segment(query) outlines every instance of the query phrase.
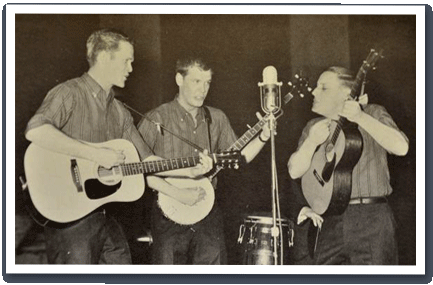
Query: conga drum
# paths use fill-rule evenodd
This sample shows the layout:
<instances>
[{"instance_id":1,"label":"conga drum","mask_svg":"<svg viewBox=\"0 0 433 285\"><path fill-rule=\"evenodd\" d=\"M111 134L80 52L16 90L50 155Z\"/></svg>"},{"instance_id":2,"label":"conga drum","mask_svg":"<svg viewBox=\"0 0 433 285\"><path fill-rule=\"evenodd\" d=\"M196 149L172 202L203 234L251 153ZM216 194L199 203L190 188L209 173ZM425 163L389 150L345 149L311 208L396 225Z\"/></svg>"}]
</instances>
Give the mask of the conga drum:
<instances>
[{"instance_id":1,"label":"conga drum","mask_svg":"<svg viewBox=\"0 0 433 285\"><path fill-rule=\"evenodd\" d=\"M259 213L255 215L246 216L242 225L240 225L239 232L238 243L242 246L243 252L243 264L250 265L274 265L274 239L272 235L273 220L271 213ZM293 222L282 217L281 219L276 218L276 226L278 229L279 234L277 237L277 264L291 264L290 252L289 248L293 246L294 229Z\"/></svg>"}]
</instances>

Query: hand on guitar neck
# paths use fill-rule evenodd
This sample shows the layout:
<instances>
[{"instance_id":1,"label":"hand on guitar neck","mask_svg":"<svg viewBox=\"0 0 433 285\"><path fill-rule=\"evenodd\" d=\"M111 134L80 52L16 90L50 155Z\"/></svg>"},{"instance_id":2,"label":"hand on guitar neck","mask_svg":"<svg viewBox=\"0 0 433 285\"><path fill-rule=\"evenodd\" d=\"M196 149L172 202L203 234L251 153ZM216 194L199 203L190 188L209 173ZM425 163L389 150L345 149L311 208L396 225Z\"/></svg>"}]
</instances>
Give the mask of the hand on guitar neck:
<instances>
[{"instance_id":1,"label":"hand on guitar neck","mask_svg":"<svg viewBox=\"0 0 433 285\"><path fill-rule=\"evenodd\" d=\"M349 100L345 101L342 109L339 115L346 118L348 120L357 124L359 124L359 120L360 120L364 113L361 108L359 101Z\"/></svg>"},{"instance_id":2,"label":"hand on guitar neck","mask_svg":"<svg viewBox=\"0 0 433 285\"><path fill-rule=\"evenodd\" d=\"M172 170L155 173L155 175L165 177L181 177L196 178L200 178L207 173L214 167L213 160L209 155L208 150L205 149L203 152L199 152L199 157L200 159L198 164L192 167ZM151 161L156 159L159 160L163 160L163 158L156 156L150 156L143 161Z\"/></svg>"}]
</instances>

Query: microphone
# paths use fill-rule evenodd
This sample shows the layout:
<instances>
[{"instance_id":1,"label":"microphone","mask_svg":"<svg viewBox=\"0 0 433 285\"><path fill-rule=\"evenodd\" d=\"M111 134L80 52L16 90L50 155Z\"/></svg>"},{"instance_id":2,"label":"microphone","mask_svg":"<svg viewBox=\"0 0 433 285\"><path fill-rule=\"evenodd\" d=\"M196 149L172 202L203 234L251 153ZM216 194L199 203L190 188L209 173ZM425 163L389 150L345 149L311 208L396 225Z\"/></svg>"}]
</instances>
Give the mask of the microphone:
<instances>
[{"instance_id":1,"label":"microphone","mask_svg":"<svg viewBox=\"0 0 433 285\"><path fill-rule=\"evenodd\" d=\"M282 82L277 82L277 69L273 66L267 66L263 71L263 82L259 82L258 85L260 87L261 103L262 110L267 114L274 113L274 114L279 112L281 108L281 90Z\"/></svg>"}]
</instances>

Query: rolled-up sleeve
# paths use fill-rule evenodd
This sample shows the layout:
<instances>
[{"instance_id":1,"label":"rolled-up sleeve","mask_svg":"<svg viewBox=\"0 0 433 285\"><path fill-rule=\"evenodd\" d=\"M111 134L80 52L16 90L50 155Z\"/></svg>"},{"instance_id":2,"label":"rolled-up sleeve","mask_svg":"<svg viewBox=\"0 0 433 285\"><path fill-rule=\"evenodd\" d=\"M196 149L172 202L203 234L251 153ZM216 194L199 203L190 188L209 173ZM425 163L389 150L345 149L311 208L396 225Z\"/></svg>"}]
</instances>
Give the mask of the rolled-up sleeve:
<instances>
[{"instance_id":1,"label":"rolled-up sleeve","mask_svg":"<svg viewBox=\"0 0 433 285\"><path fill-rule=\"evenodd\" d=\"M150 112L146 114L146 117L142 119L139 123L137 127L139 133L147 145L153 150L155 149L157 138L158 133L157 129L153 123L150 122L152 121L157 122L161 122L162 120L161 116L157 112L153 111L150 111Z\"/></svg>"},{"instance_id":2,"label":"rolled-up sleeve","mask_svg":"<svg viewBox=\"0 0 433 285\"><path fill-rule=\"evenodd\" d=\"M25 132L26 133L30 130L36 128L45 124L50 124L60 129L65 125L69 118L74 108L74 98L73 93L69 87L63 84L55 87L51 90L49 92L43 101L41 105L34 115L30 120L27 125Z\"/></svg>"}]
</instances>

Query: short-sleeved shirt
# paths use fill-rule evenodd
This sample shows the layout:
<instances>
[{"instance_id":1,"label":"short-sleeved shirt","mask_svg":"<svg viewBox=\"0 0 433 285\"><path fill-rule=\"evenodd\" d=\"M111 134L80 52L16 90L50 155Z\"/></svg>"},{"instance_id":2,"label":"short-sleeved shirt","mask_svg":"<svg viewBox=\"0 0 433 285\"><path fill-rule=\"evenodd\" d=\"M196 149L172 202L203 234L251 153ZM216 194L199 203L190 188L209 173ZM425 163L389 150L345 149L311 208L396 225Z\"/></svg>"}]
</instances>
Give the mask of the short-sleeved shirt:
<instances>
[{"instance_id":1,"label":"short-sleeved shirt","mask_svg":"<svg viewBox=\"0 0 433 285\"><path fill-rule=\"evenodd\" d=\"M35 114L28 123L26 133L30 130L45 124L51 124L67 135L75 139L93 143L105 142L114 139L125 139L131 141L137 149L142 159L152 155L150 148L144 143L133 122L132 116L119 100L114 98L115 95L113 89L107 94L103 89L87 72L80 77L72 79L58 85L49 91L43 102Z\"/></svg>"},{"instance_id":2,"label":"short-sleeved shirt","mask_svg":"<svg viewBox=\"0 0 433 285\"><path fill-rule=\"evenodd\" d=\"M390 176L387 157L387 151L378 143L362 128L358 127L363 139L363 150L360 158L358 162L355 166L352 173L352 189L351 198L387 196L392 193L392 188L390 184ZM383 106L372 104L364 106L364 112L368 114L382 123L398 131L408 140L405 134L401 132L392 118ZM314 124L324 117L319 117L309 121L304 129L298 144L298 150L307 137L310 129Z\"/></svg>"},{"instance_id":3,"label":"short-sleeved shirt","mask_svg":"<svg viewBox=\"0 0 433 285\"><path fill-rule=\"evenodd\" d=\"M189 144L162 129L159 133L157 126L148 120L161 124L170 131L188 140L203 149L206 149L212 152L229 149L236 140L236 136L227 117L221 110L211 107L207 107L210 113L210 140L204 107L200 107L196 116L197 125L195 125L191 114L184 108L180 105L176 97L173 101L164 104L150 111L146 115L146 119L142 119L138 125L138 130L147 144L156 155L167 159L174 158L194 156L198 154L198 150Z\"/></svg>"}]
</instances>

